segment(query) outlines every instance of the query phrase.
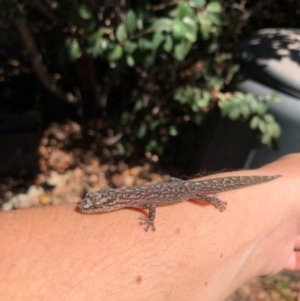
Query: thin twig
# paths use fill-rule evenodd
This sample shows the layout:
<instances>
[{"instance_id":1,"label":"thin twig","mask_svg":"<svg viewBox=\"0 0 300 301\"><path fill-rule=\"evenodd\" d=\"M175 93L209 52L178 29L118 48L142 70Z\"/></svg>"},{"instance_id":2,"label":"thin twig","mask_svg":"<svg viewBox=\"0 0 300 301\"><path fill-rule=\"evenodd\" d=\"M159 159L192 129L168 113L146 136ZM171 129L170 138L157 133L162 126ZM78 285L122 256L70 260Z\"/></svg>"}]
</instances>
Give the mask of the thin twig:
<instances>
[{"instance_id":1,"label":"thin twig","mask_svg":"<svg viewBox=\"0 0 300 301\"><path fill-rule=\"evenodd\" d=\"M41 13L47 18L51 21L52 21L53 25L57 25L61 24L61 22L60 20L52 11L47 5L39 0L35 0L35 3Z\"/></svg>"},{"instance_id":2,"label":"thin twig","mask_svg":"<svg viewBox=\"0 0 300 301\"><path fill-rule=\"evenodd\" d=\"M26 22L20 22L16 20L15 25L23 41L25 47L28 53L34 70L37 76L46 89L60 99L69 102L79 102L76 96L69 92L65 94L54 82L45 65L42 60L42 56L37 47L34 38L28 25Z\"/></svg>"}]
</instances>

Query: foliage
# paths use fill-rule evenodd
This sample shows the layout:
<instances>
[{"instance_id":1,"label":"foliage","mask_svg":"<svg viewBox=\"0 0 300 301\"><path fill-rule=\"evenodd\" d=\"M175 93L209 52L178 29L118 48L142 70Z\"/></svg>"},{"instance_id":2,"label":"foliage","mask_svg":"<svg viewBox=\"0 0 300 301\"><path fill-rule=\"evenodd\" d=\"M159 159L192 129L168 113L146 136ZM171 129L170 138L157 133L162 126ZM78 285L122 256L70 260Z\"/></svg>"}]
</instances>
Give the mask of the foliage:
<instances>
[{"instance_id":1,"label":"foliage","mask_svg":"<svg viewBox=\"0 0 300 301\"><path fill-rule=\"evenodd\" d=\"M21 1L0 1L0 10L7 21L16 25L25 45L25 49L31 58L34 70L46 88L64 101L76 103L87 120L94 118L94 122L86 122L86 131L92 145L96 144L99 151L109 156L129 157L135 154L163 155L167 144L176 136L185 134L182 129L188 123L200 125L208 113L219 108L222 115L234 120L248 120L251 128L259 132L261 143L269 145L280 136L280 128L272 116L266 112L266 100L257 99L253 96L240 93L220 93L238 69L231 58L232 44L228 43L234 34L234 27L238 14L233 14L228 8L233 1L205 0L161 1L106 1L98 6L95 1L55 1L25 0ZM42 55L43 62L33 60L37 55ZM26 57L19 58L25 65ZM28 41L35 43L34 47L29 46Z\"/></svg>"}]
</instances>

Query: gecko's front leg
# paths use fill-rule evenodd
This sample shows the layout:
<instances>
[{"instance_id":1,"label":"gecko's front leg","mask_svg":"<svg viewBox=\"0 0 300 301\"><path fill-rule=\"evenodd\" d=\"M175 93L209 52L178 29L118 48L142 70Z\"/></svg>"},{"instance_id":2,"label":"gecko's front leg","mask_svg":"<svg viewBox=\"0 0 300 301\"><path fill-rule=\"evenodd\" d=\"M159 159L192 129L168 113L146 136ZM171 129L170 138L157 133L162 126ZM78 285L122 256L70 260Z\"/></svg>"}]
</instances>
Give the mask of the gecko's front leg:
<instances>
[{"instance_id":1,"label":"gecko's front leg","mask_svg":"<svg viewBox=\"0 0 300 301\"><path fill-rule=\"evenodd\" d=\"M151 227L154 232L156 230L154 224L154 222L156 214L156 205L154 204L150 204L152 205L146 205L142 208L150 210L149 211L149 216L147 217L143 215L138 218L141 220L140 225L145 225L147 226L143 229L146 231Z\"/></svg>"}]
</instances>

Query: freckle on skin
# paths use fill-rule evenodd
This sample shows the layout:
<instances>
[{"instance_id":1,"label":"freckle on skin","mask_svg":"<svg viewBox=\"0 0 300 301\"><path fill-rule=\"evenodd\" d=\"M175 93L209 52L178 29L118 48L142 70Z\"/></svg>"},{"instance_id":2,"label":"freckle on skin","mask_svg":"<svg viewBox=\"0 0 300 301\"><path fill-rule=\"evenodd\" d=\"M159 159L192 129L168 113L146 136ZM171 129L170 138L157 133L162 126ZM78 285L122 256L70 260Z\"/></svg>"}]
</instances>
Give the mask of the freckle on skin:
<instances>
[{"instance_id":1,"label":"freckle on skin","mask_svg":"<svg viewBox=\"0 0 300 301\"><path fill-rule=\"evenodd\" d=\"M136 283L139 284L142 282L142 278L139 274L136 278Z\"/></svg>"},{"instance_id":2,"label":"freckle on skin","mask_svg":"<svg viewBox=\"0 0 300 301\"><path fill-rule=\"evenodd\" d=\"M175 234L180 234L181 231L180 228L176 228L175 232L177 233Z\"/></svg>"},{"instance_id":3,"label":"freckle on skin","mask_svg":"<svg viewBox=\"0 0 300 301\"><path fill-rule=\"evenodd\" d=\"M208 282L205 282L205 286L209 285L208 284Z\"/></svg>"},{"instance_id":4,"label":"freckle on skin","mask_svg":"<svg viewBox=\"0 0 300 301\"><path fill-rule=\"evenodd\" d=\"M220 256L220 258L223 258L223 253L221 253Z\"/></svg>"}]
</instances>

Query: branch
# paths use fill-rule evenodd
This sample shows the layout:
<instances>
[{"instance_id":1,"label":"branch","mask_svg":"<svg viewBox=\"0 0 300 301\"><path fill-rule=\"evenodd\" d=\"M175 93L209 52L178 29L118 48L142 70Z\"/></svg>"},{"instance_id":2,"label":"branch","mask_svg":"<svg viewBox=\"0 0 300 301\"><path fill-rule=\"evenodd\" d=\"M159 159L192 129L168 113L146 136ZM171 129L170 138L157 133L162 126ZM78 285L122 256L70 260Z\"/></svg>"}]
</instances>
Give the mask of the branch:
<instances>
[{"instance_id":1,"label":"branch","mask_svg":"<svg viewBox=\"0 0 300 301\"><path fill-rule=\"evenodd\" d=\"M59 18L54 14L48 6L39 0L36 0L34 1L36 5L42 14L50 20L55 25L61 24L61 22Z\"/></svg>"},{"instance_id":2,"label":"branch","mask_svg":"<svg viewBox=\"0 0 300 301\"><path fill-rule=\"evenodd\" d=\"M262 1L257 1L253 8L245 11L241 17L239 22L236 28L235 32L238 33L239 33L242 28L246 25L249 20L253 15L254 14L262 8L268 1L269 0L260 0ZM243 1L243 5L245 4Z\"/></svg>"},{"instance_id":3,"label":"branch","mask_svg":"<svg viewBox=\"0 0 300 301\"><path fill-rule=\"evenodd\" d=\"M42 56L37 47L33 36L28 25L28 23L24 22L20 22L16 20L15 24L20 35L23 41L25 47L29 55L30 60L32 64L34 71L41 82L46 89L60 99L64 101L71 102L78 102L78 98L70 92L64 93L54 82L45 65L42 60Z\"/></svg>"}]
</instances>

